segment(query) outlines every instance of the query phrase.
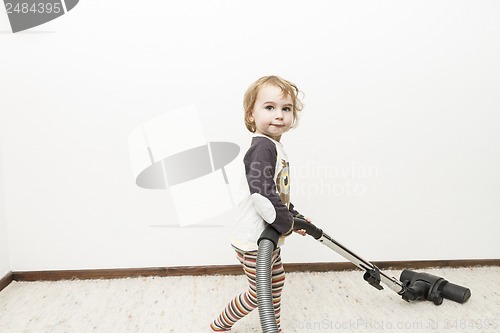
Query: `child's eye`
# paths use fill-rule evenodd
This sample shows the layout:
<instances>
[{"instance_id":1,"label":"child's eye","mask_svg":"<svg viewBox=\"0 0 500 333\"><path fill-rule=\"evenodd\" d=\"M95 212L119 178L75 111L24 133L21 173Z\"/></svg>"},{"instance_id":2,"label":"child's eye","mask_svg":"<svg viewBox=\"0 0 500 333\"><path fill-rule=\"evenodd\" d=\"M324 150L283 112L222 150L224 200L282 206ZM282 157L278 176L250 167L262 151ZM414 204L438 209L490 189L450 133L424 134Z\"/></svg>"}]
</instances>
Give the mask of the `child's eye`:
<instances>
[{"instance_id":1,"label":"child's eye","mask_svg":"<svg viewBox=\"0 0 500 333\"><path fill-rule=\"evenodd\" d=\"M273 110L274 109L273 106L269 105L265 107L267 110Z\"/></svg>"},{"instance_id":2,"label":"child's eye","mask_svg":"<svg viewBox=\"0 0 500 333\"><path fill-rule=\"evenodd\" d=\"M287 107L283 108L283 112L284 111L288 112L292 110L291 109L290 107Z\"/></svg>"}]
</instances>

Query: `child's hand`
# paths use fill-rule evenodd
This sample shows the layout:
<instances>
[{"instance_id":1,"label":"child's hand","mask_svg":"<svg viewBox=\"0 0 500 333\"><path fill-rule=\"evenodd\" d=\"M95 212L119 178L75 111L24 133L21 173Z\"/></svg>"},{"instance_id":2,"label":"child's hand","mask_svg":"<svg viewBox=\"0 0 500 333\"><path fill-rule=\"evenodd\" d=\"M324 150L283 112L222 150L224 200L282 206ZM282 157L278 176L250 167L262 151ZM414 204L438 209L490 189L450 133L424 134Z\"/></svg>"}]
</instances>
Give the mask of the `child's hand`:
<instances>
[{"instance_id":1,"label":"child's hand","mask_svg":"<svg viewBox=\"0 0 500 333\"><path fill-rule=\"evenodd\" d=\"M303 236L306 236L307 234L306 230L302 229L298 230L295 230L293 231ZM311 223L311 219L307 217L303 218L306 220L304 221Z\"/></svg>"}]
</instances>

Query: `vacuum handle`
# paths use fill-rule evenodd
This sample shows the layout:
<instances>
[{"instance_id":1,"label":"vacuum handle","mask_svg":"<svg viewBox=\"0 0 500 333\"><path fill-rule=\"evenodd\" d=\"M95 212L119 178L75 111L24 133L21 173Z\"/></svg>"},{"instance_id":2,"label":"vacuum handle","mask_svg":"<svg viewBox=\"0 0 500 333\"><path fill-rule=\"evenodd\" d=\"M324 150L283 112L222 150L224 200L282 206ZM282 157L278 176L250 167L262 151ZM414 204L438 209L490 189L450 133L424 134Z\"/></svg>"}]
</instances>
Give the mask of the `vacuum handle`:
<instances>
[{"instance_id":1,"label":"vacuum handle","mask_svg":"<svg viewBox=\"0 0 500 333\"><path fill-rule=\"evenodd\" d=\"M323 236L323 231L317 227L313 224L301 218L294 218L294 225L293 229L296 230L300 230L302 229L306 231L308 235L310 235L317 240Z\"/></svg>"},{"instance_id":2,"label":"vacuum handle","mask_svg":"<svg viewBox=\"0 0 500 333\"><path fill-rule=\"evenodd\" d=\"M294 223L293 230L306 230L307 233L316 239L318 239L323 235L323 231L315 226L315 225L303 219L299 218L294 218ZM270 223L261 234L257 242L258 245L262 239L269 239L274 245L275 250L278 243L279 238L281 235Z\"/></svg>"}]
</instances>

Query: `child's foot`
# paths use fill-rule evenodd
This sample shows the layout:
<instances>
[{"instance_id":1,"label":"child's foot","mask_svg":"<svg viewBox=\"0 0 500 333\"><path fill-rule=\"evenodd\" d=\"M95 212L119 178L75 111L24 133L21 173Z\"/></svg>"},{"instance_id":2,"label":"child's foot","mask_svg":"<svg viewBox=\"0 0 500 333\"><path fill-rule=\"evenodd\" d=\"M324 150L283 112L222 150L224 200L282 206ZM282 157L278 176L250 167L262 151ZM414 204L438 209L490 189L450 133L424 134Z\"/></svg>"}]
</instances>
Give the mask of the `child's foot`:
<instances>
[{"instance_id":1,"label":"child's foot","mask_svg":"<svg viewBox=\"0 0 500 333\"><path fill-rule=\"evenodd\" d=\"M213 330L211 331L218 332L229 332L230 330L230 328L224 328L219 326L219 325L212 323L211 322L210 327Z\"/></svg>"}]
</instances>

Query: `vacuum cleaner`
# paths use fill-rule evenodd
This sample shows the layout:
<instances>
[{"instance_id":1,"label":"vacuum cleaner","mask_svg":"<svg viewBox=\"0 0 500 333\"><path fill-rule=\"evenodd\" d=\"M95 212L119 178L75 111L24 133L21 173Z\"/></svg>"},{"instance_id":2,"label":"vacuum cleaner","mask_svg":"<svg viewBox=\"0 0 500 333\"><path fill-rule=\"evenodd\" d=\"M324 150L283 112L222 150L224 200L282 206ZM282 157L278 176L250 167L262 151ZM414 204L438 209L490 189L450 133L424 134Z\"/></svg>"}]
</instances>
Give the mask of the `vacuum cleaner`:
<instances>
[{"instance_id":1,"label":"vacuum cleaner","mask_svg":"<svg viewBox=\"0 0 500 333\"><path fill-rule=\"evenodd\" d=\"M312 224L300 218L294 218L294 230L306 230L307 234L336 252L365 272L363 276L364 280L377 289L382 290L381 282L400 295L405 301L428 300L439 306L445 298L459 303L464 303L472 296L469 289L449 282L442 277L410 270L403 270L399 280L394 277L389 277L373 264L363 259ZM256 283L259 314L262 329L264 333L277 333L278 329L273 306L271 283L271 265L272 253L276 249L280 233L269 224L259 237L256 267Z\"/></svg>"}]
</instances>

